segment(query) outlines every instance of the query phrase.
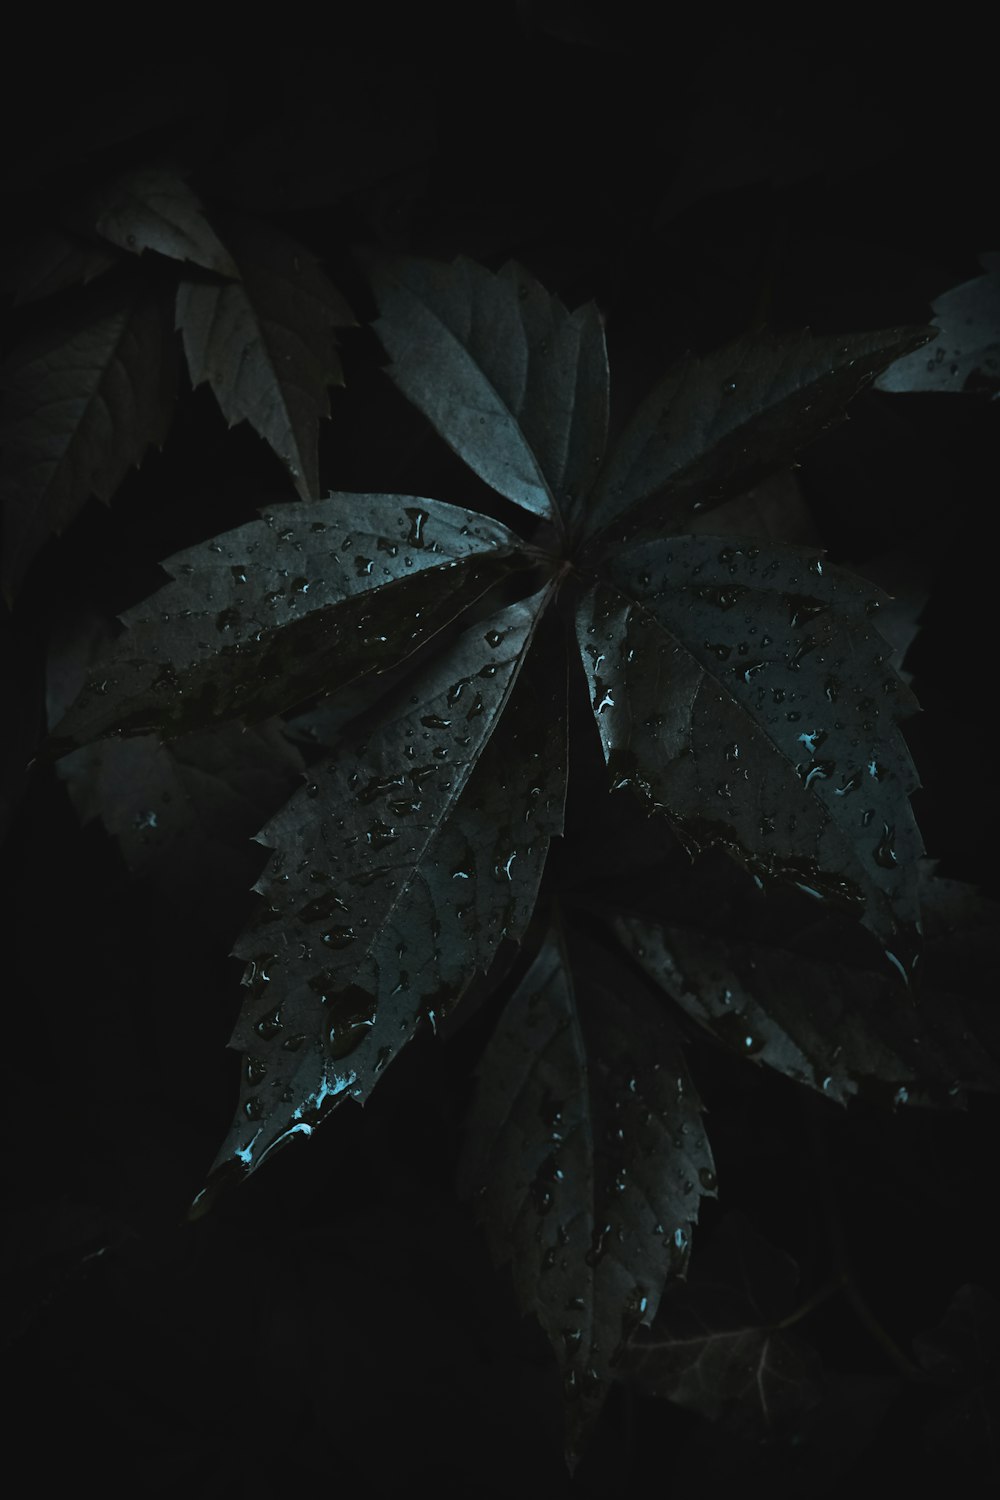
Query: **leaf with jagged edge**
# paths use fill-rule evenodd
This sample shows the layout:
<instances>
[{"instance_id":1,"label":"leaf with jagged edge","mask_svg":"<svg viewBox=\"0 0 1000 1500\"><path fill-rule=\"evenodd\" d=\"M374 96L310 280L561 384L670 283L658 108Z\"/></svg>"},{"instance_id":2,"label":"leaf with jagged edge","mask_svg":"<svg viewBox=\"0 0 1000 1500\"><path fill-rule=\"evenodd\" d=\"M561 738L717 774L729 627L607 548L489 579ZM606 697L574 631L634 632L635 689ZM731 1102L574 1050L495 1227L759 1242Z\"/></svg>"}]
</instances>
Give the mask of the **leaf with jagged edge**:
<instances>
[{"instance_id":1,"label":"leaf with jagged edge","mask_svg":"<svg viewBox=\"0 0 1000 1500\"><path fill-rule=\"evenodd\" d=\"M933 348L923 352L919 350L896 360L874 382L878 390L890 393L937 392L947 393L976 392L997 394L1000 389L1000 254L990 253L980 257L985 273L944 292L933 301L933 325L939 332Z\"/></svg>"},{"instance_id":2,"label":"leaf with jagged edge","mask_svg":"<svg viewBox=\"0 0 1000 1500\"><path fill-rule=\"evenodd\" d=\"M668 1285L651 1330L640 1330L626 1353L624 1374L637 1388L713 1419L726 1415L732 1427L761 1439L772 1438L822 1400L822 1374L817 1355L784 1323L793 1316L798 1270L792 1259L757 1235L743 1215L731 1214L724 1219L696 1257L690 1281Z\"/></svg>"},{"instance_id":3,"label":"leaf with jagged edge","mask_svg":"<svg viewBox=\"0 0 1000 1500\"><path fill-rule=\"evenodd\" d=\"M852 910L905 968L911 961L919 912L917 864L923 849L908 798L919 783L897 722L916 708L915 700L889 662L889 648L871 622L879 601L875 587L804 550L698 535L627 547L610 555L579 607L577 631L593 711L614 786L631 785L651 809L665 815L691 850L720 845L761 879L786 881L824 901Z\"/></svg>"},{"instance_id":4,"label":"leaf with jagged edge","mask_svg":"<svg viewBox=\"0 0 1000 1500\"><path fill-rule=\"evenodd\" d=\"M914 994L868 945L852 947L837 926L824 931L811 922L798 931L785 916L777 932L768 932L749 907L740 913L730 903L721 925L695 888L690 900L664 898L668 916L662 922L623 913L613 920L618 936L638 964L695 1022L732 1051L771 1068L843 1104L860 1092L905 1104L963 1107L968 1091L1000 1089L1000 1030L988 1007L978 1006L976 994L962 994L961 952L979 937L997 932L995 909L985 914L969 889L929 877L924 861L921 900L924 943L919 972L924 976ZM980 950L976 960L982 973L988 956Z\"/></svg>"},{"instance_id":5,"label":"leaf with jagged edge","mask_svg":"<svg viewBox=\"0 0 1000 1500\"><path fill-rule=\"evenodd\" d=\"M319 497L318 434L320 421L329 415L328 385L344 383L334 336L334 328L354 326L354 317L343 298L310 252L282 231L258 221L227 218L218 223L219 235L241 278L224 282L186 277L178 287L176 313L193 386L208 382L230 427L246 419L285 464L303 500Z\"/></svg>"},{"instance_id":6,"label":"leaf with jagged edge","mask_svg":"<svg viewBox=\"0 0 1000 1500\"><path fill-rule=\"evenodd\" d=\"M681 359L640 405L602 468L587 513L588 535L611 529L622 538L679 531L690 513L711 506L748 487L769 472L790 462L794 455L838 419L861 388L889 363L933 338L933 330L910 327L852 335L814 337L807 332L781 336L768 331L756 332L704 357Z\"/></svg>"},{"instance_id":7,"label":"leaf with jagged edge","mask_svg":"<svg viewBox=\"0 0 1000 1500\"><path fill-rule=\"evenodd\" d=\"M462 1190L475 1200L497 1263L510 1261L519 1304L537 1316L559 1359L567 1397L567 1458L576 1462L634 1328L653 1319L666 1277L684 1273L701 1197L714 1194L714 1167L698 1100L673 1026L640 981L594 943L556 929L548 934L537 957L505 1008L482 1061L461 1172Z\"/></svg>"},{"instance_id":8,"label":"leaf with jagged edge","mask_svg":"<svg viewBox=\"0 0 1000 1500\"><path fill-rule=\"evenodd\" d=\"M25 338L6 359L0 378L7 397L0 439L4 452L0 496L3 506L3 593L12 598L33 558L50 535L61 533L92 495L109 502L131 467L139 464L149 444L163 445L173 413L177 374L176 348L166 300L136 277L123 277L111 286L99 285L66 318Z\"/></svg>"},{"instance_id":9,"label":"leaf with jagged edge","mask_svg":"<svg viewBox=\"0 0 1000 1500\"><path fill-rule=\"evenodd\" d=\"M608 371L603 325L592 302L570 313L520 266L510 262L496 275L462 257L450 266L427 261L380 261L371 276L382 316L374 326L393 361L388 371L401 390L427 417L441 437L494 490L536 515L557 521L589 491L606 443L608 412Z\"/></svg>"},{"instance_id":10,"label":"leaf with jagged edge","mask_svg":"<svg viewBox=\"0 0 1000 1500\"><path fill-rule=\"evenodd\" d=\"M164 166L138 168L124 174L102 187L90 205L94 227L101 236L121 249L138 254L149 249L176 260L189 261L224 276L239 279L239 270L231 255L213 230L199 197L181 173Z\"/></svg>"},{"instance_id":11,"label":"leaf with jagged edge","mask_svg":"<svg viewBox=\"0 0 1000 1500\"><path fill-rule=\"evenodd\" d=\"M259 914L234 951L247 962L247 995L231 1044L245 1055L240 1107L214 1167L253 1171L277 1145L306 1135L344 1097L365 1101L386 1067L424 1022L432 1026L455 1005L474 976L487 970L503 938L519 941L531 917L550 839L561 832L567 767L565 659L558 622L543 622L549 589L471 624L438 658L407 682L369 728L356 729L258 836L274 853L256 888L264 898Z\"/></svg>"},{"instance_id":12,"label":"leaf with jagged edge","mask_svg":"<svg viewBox=\"0 0 1000 1500\"><path fill-rule=\"evenodd\" d=\"M56 753L106 734L159 732L169 737L235 718L250 723L283 711L316 693L329 693L363 675L396 666L508 573L517 560L520 541L499 522L442 502L406 496L333 494L319 502L296 502L167 559L163 565L175 580L122 616L128 628L105 658L98 661L72 707L54 729L51 747Z\"/></svg>"}]
</instances>

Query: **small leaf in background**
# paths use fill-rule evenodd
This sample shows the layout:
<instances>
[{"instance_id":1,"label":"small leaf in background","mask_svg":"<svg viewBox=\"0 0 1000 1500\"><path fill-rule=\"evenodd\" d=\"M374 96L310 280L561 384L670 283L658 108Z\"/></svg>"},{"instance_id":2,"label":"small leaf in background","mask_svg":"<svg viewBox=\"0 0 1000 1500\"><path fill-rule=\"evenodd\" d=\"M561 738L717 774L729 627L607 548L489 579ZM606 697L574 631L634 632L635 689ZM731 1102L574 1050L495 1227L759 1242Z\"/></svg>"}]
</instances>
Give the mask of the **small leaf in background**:
<instances>
[{"instance_id":1,"label":"small leaf in background","mask_svg":"<svg viewBox=\"0 0 1000 1500\"><path fill-rule=\"evenodd\" d=\"M16 592L32 559L50 535L60 533L92 495L109 502L130 468L139 464L149 444L162 446L174 411L177 360L168 307L163 297L137 279L125 279L110 287L99 285L71 317L24 339L9 355L0 374L6 397L1 436L4 452L0 491L3 507L3 590L9 599Z\"/></svg>"},{"instance_id":2,"label":"small leaf in background","mask_svg":"<svg viewBox=\"0 0 1000 1500\"><path fill-rule=\"evenodd\" d=\"M246 723L270 717L315 694L332 692L366 673L394 667L506 573L518 540L499 523L441 502L403 496L333 494L319 502L296 502L171 558L162 564L175 580L123 616L129 630L109 653L100 658L53 735L60 750L111 733L175 735L237 718Z\"/></svg>"},{"instance_id":3,"label":"small leaf in background","mask_svg":"<svg viewBox=\"0 0 1000 1500\"><path fill-rule=\"evenodd\" d=\"M959 1287L939 1324L914 1338L914 1347L920 1365L932 1381L952 1393L927 1424L924 1435L926 1449L933 1452L943 1449L954 1454L979 1479L1000 1480L1000 1360L997 1353L1000 1342L1000 1308L995 1297L979 1285L966 1285Z\"/></svg>"},{"instance_id":4,"label":"small leaf in background","mask_svg":"<svg viewBox=\"0 0 1000 1500\"><path fill-rule=\"evenodd\" d=\"M328 385L343 382L333 329L355 324L351 310L310 252L284 232L255 220L227 219L218 226L241 280L221 283L204 279L185 278L178 289L176 316L194 386L208 381L230 426L246 419L285 464L303 500L319 496L318 423L329 414Z\"/></svg>"},{"instance_id":5,"label":"small leaf in background","mask_svg":"<svg viewBox=\"0 0 1000 1500\"><path fill-rule=\"evenodd\" d=\"M933 326L939 330L938 338L928 350L919 349L894 361L875 381L876 389L891 393L922 392L978 392L996 395L1000 388L1000 254L990 253L979 257L985 273L940 294L933 302Z\"/></svg>"},{"instance_id":6,"label":"small leaf in background","mask_svg":"<svg viewBox=\"0 0 1000 1500\"><path fill-rule=\"evenodd\" d=\"M539 1318L563 1371L567 1401L567 1457L577 1461L634 1329L653 1320L666 1277L684 1273L702 1196L714 1196L715 1172L698 1098L673 1028L645 991L614 959L590 942L552 931L507 1005L482 1060L461 1173L462 1190L474 1199L497 1263L511 1262L519 1305Z\"/></svg>"},{"instance_id":7,"label":"small leaf in background","mask_svg":"<svg viewBox=\"0 0 1000 1500\"><path fill-rule=\"evenodd\" d=\"M781 1435L823 1399L823 1375L816 1353L784 1324L794 1313L799 1269L789 1257L758 1235L742 1215L728 1214L696 1257L689 1281L667 1285L651 1330L640 1330L626 1356L627 1372L638 1388L714 1419L725 1417L730 1426L761 1441Z\"/></svg>"},{"instance_id":8,"label":"small leaf in background","mask_svg":"<svg viewBox=\"0 0 1000 1500\"><path fill-rule=\"evenodd\" d=\"M769 332L751 334L702 358L682 360L654 387L636 411L602 469L586 519L589 536L613 526L621 536L679 531L690 514L743 491L774 469L788 464L797 452L843 416L844 409L871 377L900 355L927 342L932 332L921 328L901 328L853 335L816 337L803 333L781 337Z\"/></svg>"},{"instance_id":9,"label":"small leaf in background","mask_svg":"<svg viewBox=\"0 0 1000 1500\"><path fill-rule=\"evenodd\" d=\"M486 973L503 939L518 942L531 918L550 839L561 832L566 773L565 681L545 644L531 648L548 596L543 593L478 621L396 695L369 732L359 727L260 833L260 841L275 852L256 886L264 903L234 951L247 962L247 996L231 1043L246 1057L240 1109L216 1163L253 1170L280 1143L305 1135L345 1096L365 1101L390 1062L422 1023L436 1029L477 973Z\"/></svg>"},{"instance_id":10,"label":"small leaf in background","mask_svg":"<svg viewBox=\"0 0 1000 1500\"><path fill-rule=\"evenodd\" d=\"M101 189L89 207L98 233L121 249L140 254L148 248L175 260L188 261L224 276L239 279L239 271L231 255L212 229L200 199L181 173L164 166L136 169L117 178Z\"/></svg>"},{"instance_id":11,"label":"small leaf in background","mask_svg":"<svg viewBox=\"0 0 1000 1500\"><path fill-rule=\"evenodd\" d=\"M602 323L593 303L570 313L519 266L509 264L496 276L467 259L450 266L415 260L377 262L372 277L382 316L375 326L393 362L388 371L401 390L428 418L441 437L494 490L533 513L556 521L589 490L605 446L608 416L607 360Z\"/></svg>"},{"instance_id":12,"label":"small leaf in background","mask_svg":"<svg viewBox=\"0 0 1000 1500\"><path fill-rule=\"evenodd\" d=\"M61 230L49 229L37 233L15 244L5 257L0 282L15 307L44 299L74 286L87 284L121 262L121 257L107 246Z\"/></svg>"},{"instance_id":13,"label":"small leaf in background","mask_svg":"<svg viewBox=\"0 0 1000 1500\"><path fill-rule=\"evenodd\" d=\"M737 1054L774 1069L842 1104L860 1092L873 1094L896 1104L964 1105L967 1090L994 1090L1000 1087L996 1022L975 996L962 996L952 952L961 948L965 934L945 932L938 886L949 882L926 881L922 903L926 942L920 968L927 971L917 995L905 989L874 947L851 954L851 944L834 928L822 939L813 925L796 933L786 920L780 933L769 939L763 921L754 926L751 904L737 923L730 909L725 932L707 923L683 926L623 916L615 921L619 936L646 974L663 988L695 1022ZM974 909L962 924L967 930L975 927Z\"/></svg>"},{"instance_id":14,"label":"small leaf in background","mask_svg":"<svg viewBox=\"0 0 1000 1500\"><path fill-rule=\"evenodd\" d=\"M581 601L577 630L593 710L614 786L631 785L651 809L662 812L693 850L719 844L763 880L786 880L822 900L850 909L896 954L896 964L908 964L917 917L916 862L922 848L908 799L918 781L897 723L916 703L888 662L889 649L871 621L880 604L872 585L800 549L745 543L734 538L697 536L632 546L611 555L594 589Z\"/></svg>"}]
</instances>

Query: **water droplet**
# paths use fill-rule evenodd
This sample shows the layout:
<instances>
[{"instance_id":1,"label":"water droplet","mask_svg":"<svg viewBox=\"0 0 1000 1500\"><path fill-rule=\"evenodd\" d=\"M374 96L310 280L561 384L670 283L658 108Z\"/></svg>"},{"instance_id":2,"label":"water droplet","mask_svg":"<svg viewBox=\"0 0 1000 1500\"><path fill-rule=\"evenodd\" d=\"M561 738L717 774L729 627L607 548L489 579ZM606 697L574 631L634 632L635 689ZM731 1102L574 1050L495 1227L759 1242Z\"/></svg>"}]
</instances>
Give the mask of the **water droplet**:
<instances>
[{"instance_id":1,"label":"water droplet","mask_svg":"<svg viewBox=\"0 0 1000 1500\"><path fill-rule=\"evenodd\" d=\"M484 640L491 648L495 648L501 644L504 638L504 634L496 630L490 630L484 635Z\"/></svg>"},{"instance_id":2,"label":"water droplet","mask_svg":"<svg viewBox=\"0 0 1000 1500\"><path fill-rule=\"evenodd\" d=\"M278 1006L264 1016L256 1023L254 1028L258 1035L264 1038L271 1038L283 1029L283 1023L281 1019L281 1007Z\"/></svg>"},{"instance_id":3,"label":"water droplet","mask_svg":"<svg viewBox=\"0 0 1000 1500\"><path fill-rule=\"evenodd\" d=\"M321 935L321 939L327 947L339 950L347 947L356 940L356 934L352 926L346 925L332 927Z\"/></svg>"},{"instance_id":4,"label":"water droplet","mask_svg":"<svg viewBox=\"0 0 1000 1500\"><path fill-rule=\"evenodd\" d=\"M423 529L429 517L429 513L419 508L407 507L404 512L410 523L410 527L406 540L409 545L415 548L422 548L426 545L423 535Z\"/></svg>"},{"instance_id":5,"label":"water droplet","mask_svg":"<svg viewBox=\"0 0 1000 1500\"><path fill-rule=\"evenodd\" d=\"M897 862L897 855L895 849L895 825L883 824L883 831L882 836L877 845L873 855L875 861L881 868L894 869Z\"/></svg>"},{"instance_id":6,"label":"water droplet","mask_svg":"<svg viewBox=\"0 0 1000 1500\"><path fill-rule=\"evenodd\" d=\"M699 1180L703 1189L707 1192L711 1192L716 1188L717 1182L716 1174L710 1169L706 1167L699 1168Z\"/></svg>"},{"instance_id":7,"label":"water droplet","mask_svg":"<svg viewBox=\"0 0 1000 1500\"><path fill-rule=\"evenodd\" d=\"M376 1001L374 995L352 984L333 997L329 1006L331 1019L328 1036L329 1049L333 1058L338 1060L353 1053L366 1037L376 1018Z\"/></svg>"}]
</instances>

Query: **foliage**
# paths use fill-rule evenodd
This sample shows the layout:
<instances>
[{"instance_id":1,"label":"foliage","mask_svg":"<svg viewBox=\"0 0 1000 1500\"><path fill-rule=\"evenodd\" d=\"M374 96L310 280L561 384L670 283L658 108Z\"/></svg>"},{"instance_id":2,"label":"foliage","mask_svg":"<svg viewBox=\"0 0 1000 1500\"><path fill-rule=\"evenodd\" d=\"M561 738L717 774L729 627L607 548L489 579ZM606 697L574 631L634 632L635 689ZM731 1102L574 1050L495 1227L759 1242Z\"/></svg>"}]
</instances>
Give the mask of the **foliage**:
<instances>
[{"instance_id":1,"label":"foliage","mask_svg":"<svg viewBox=\"0 0 1000 1500\"><path fill-rule=\"evenodd\" d=\"M252 1203L371 1147L401 1097L416 1112L445 1110L459 1200L438 1213L478 1219L499 1279L543 1331L534 1366L560 1372L566 1461L595 1486L620 1412L666 1409L730 1446L822 1454L861 1405L885 1423L890 1387L841 1374L822 1337L827 1309L841 1298L882 1346L895 1378L942 1391L932 1429L945 1449L956 1423L979 1423L992 1389L986 1356L947 1363L985 1289L964 1285L940 1329L907 1351L870 1308L855 1274L829 1154L838 1131L889 1133L917 1105L946 1121L998 1086L997 1018L979 982L995 927L992 905L929 861L913 814L920 740L909 655L922 602L897 554L850 562L850 500L825 501L846 409L885 413L959 389L970 404L992 392L994 270L938 298L933 329L916 312L848 320L755 317L660 341L670 358L615 340L622 300L575 267L556 296L531 243L483 247L447 225L401 252L384 226L385 199L411 204L432 145L402 103L381 154L357 132L353 165L338 182L294 107L240 137L219 129L165 79L132 104L131 130L97 126L70 166L65 141L22 192L21 237L11 257L3 432L4 581L15 645L54 565L73 587L47 634L48 734L22 734L45 784L62 781L83 824L100 823L156 914L139 945L194 956L228 997L212 1020L214 1060L236 1009L223 969L227 944L244 969L232 1047L240 1058L239 1086L214 1063L204 1125L187 1116L183 1086L159 1100L169 1128L214 1137L166 1217L205 1246ZM811 1169L831 1251L825 1273L795 1227L784 1250L757 1195L731 1175L736 1136L776 1107L793 1112L813 1166L780 1151L783 1203ZM707 144L700 114L657 225L692 222L703 192L737 193L758 170ZM96 1212L69 1257L146 1255L142 1215ZM74 578L71 539L99 526L126 560ZM556 49L595 46L541 8L532 22ZM772 178L793 194L813 167L781 149ZM334 1295L324 1314L360 1350L364 1323ZM132 558L128 514L148 500L158 519ZM388 1266L395 1227L384 1222L367 1251ZM217 439L203 383L227 422L253 430ZM184 1077L196 1054L182 1026L171 1052ZM347 201L332 239L313 207ZM423 1212L397 1172L385 1198ZM99 524L86 503L93 495L116 506ZM817 513L839 539L831 555L820 542ZM445 1260L466 1241L451 1218ZM228 1134L218 1110L239 1091Z\"/></svg>"}]
</instances>

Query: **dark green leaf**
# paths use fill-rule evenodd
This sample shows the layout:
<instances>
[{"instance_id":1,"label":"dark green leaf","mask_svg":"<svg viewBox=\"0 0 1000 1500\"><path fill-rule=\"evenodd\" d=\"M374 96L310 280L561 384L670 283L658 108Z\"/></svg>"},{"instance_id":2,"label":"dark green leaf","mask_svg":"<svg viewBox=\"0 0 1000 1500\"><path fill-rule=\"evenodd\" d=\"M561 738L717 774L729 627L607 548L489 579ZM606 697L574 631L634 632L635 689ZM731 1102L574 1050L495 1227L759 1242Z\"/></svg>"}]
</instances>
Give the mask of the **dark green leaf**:
<instances>
[{"instance_id":1,"label":"dark green leaf","mask_svg":"<svg viewBox=\"0 0 1000 1500\"><path fill-rule=\"evenodd\" d=\"M793 1311L798 1272L794 1262L755 1233L743 1216L730 1214L699 1254L689 1283L668 1285L651 1331L641 1331L627 1355L628 1372L641 1389L713 1418L726 1414L734 1426L759 1438L773 1436L821 1401L820 1364L812 1349L781 1324Z\"/></svg>"},{"instance_id":2,"label":"dark green leaf","mask_svg":"<svg viewBox=\"0 0 1000 1500\"><path fill-rule=\"evenodd\" d=\"M568 1457L578 1458L589 1422L598 1414L629 1336L639 1324L652 1321L666 1276L684 1272L701 1197L714 1193L715 1175L699 1102L671 1024L630 974L590 943L551 932L506 1008L482 1062L462 1171L464 1191L476 1197L496 1262L511 1261L519 1304L539 1318L563 1370L568 1403Z\"/></svg>"},{"instance_id":3,"label":"dark green leaf","mask_svg":"<svg viewBox=\"0 0 1000 1500\"><path fill-rule=\"evenodd\" d=\"M182 282L177 294L177 316L193 385L208 381L230 426L247 419L287 467L303 499L317 498L319 491L317 449L319 421L329 414L327 386L343 382L333 329L355 323L349 308L309 251L281 231L258 222L233 219L220 224L221 235L242 279L223 283L190 279Z\"/></svg>"},{"instance_id":4,"label":"dark green leaf","mask_svg":"<svg viewBox=\"0 0 1000 1500\"><path fill-rule=\"evenodd\" d=\"M248 962L246 1000L232 1042L246 1057L240 1109L216 1165L238 1164L250 1172L279 1144L305 1134L344 1097L365 1100L384 1069L424 1022L436 1027L476 974L486 972L503 938L519 941L531 916L550 838L561 832L566 769L564 684L545 651L528 654L549 595L544 592L475 623L435 662L404 687L363 740L355 733L259 835L275 853L257 886L265 905L234 951Z\"/></svg>"},{"instance_id":5,"label":"dark green leaf","mask_svg":"<svg viewBox=\"0 0 1000 1500\"><path fill-rule=\"evenodd\" d=\"M180 173L165 167L147 167L126 173L103 188L93 201L91 210L96 231L120 248L138 254L148 249L181 261L189 261L227 277L239 278L239 271L231 255L212 229L199 197Z\"/></svg>"},{"instance_id":6,"label":"dark green leaf","mask_svg":"<svg viewBox=\"0 0 1000 1500\"><path fill-rule=\"evenodd\" d=\"M111 733L177 735L236 717L246 722L268 718L314 694L331 692L360 676L396 665L510 570L518 540L498 522L434 501L402 496L334 494L319 502L298 502L166 560L164 566L176 580L123 616L129 629L86 682L79 697L53 733L59 750Z\"/></svg>"},{"instance_id":7,"label":"dark green leaf","mask_svg":"<svg viewBox=\"0 0 1000 1500\"><path fill-rule=\"evenodd\" d=\"M918 781L897 724L916 704L889 662L889 648L871 622L879 601L873 586L801 550L699 535L630 547L613 555L579 609L578 636L598 727L614 786L630 784L651 807L665 814L691 849L720 845L761 878L788 881L818 898L851 910L894 951L910 943L918 916L916 863L922 848L908 800Z\"/></svg>"},{"instance_id":8,"label":"dark green leaf","mask_svg":"<svg viewBox=\"0 0 1000 1500\"><path fill-rule=\"evenodd\" d=\"M780 338L770 332L753 334L708 356L680 361L641 403L602 471L587 515L590 534L612 527L622 536L679 531L690 514L739 492L772 470L782 466L837 419L862 386L894 359L927 342L930 329L905 328L858 335L815 338L806 333Z\"/></svg>"},{"instance_id":9,"label":"dark green leaf","mask_svg":"<svg viewBox=\"0 0 1000 1500\"><path fill-rule=\"evenodd\" d=\"M382 315L376 327L393 361L389 371L396 383L461 458L496 491L535 514L555 519L589 490L604 448L607 428L608 376L603 327L592 303L571 314L520 267L511 262L496 276L469 260L460 259L452 266L414 260L380 262L372 275Z\"/></svg>"},{"instance_id":10,"label":"dark green leaf","mask_svg":"<svg viewBox=\"0 0 1000 1500\"><path fill-rule=\"evenodd\" d=\"M125 279L93 296L71 318L26 339L6 360L0 379L7 393L2 435L4 466L0 489L4 510L3 589L9 598L16 591L32 558L51 534L60 533L92 494L107 502L150 444L163 444L173 411L177 361L168 308L162 297L146 289L139 280Z\"/></svg>"}]
</instances>

